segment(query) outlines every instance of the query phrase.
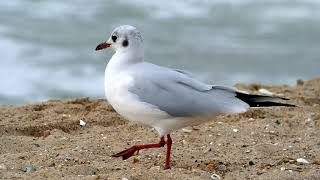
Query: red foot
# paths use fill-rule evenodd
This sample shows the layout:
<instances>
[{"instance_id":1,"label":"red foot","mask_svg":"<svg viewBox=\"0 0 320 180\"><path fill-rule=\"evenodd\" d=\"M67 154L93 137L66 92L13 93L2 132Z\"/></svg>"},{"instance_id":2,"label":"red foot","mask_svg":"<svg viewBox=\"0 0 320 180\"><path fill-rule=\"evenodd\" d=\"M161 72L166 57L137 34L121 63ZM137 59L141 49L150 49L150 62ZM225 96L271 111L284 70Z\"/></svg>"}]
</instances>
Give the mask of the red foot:
<instances>
[{"instance_id":1,"label":"red foot","mask_svg":"<svg viewBox=\"0 0 320 180\"><path fill-rule=\"evenodd\" d=\"M167 142L165 142L164 137L162 137L160 138L160 142L155 144L151 144L137 145L131 147L127 149L116 154L112 155L112 157L122 157L123 160L125 160L129 158L134 155L135 152L140 152L138 151L142 149L157 148L164 147L165 144L167 144L167 149L165 166L164 169L169 169L171 168L170 163L170 158L171 150L172 140L169 134L167 136Z\"/></svg>"},{"instance_id":2,"label":"red foot","mask_svg":"<svg viewBox=\"0 0 320 180\"><path fill-rule=\"evenodd\" d=\"M155 144L151 144L137 145L131 147L127 149L116 154L112 155L112 157L122 157L123 160L125 160L132 156L136 151L139 152L139 150L143 149L156 148L164 147L164 146L166 143L163 136L162 138L161 136L160 142Z\"/></svg>"},{"instance_id":3,"label":"red foot","mask_svg":"<svg viewBox=\"0 0 320 180\"><path fill-rule=\"evenodd\" d=\"M116 154L112 155L112 157L122 157L123 160L125 160L129 158L137 151L139 150L135 147L137 146L132 146L132 147L120 152Z\"/></svg>"}]
</instances>

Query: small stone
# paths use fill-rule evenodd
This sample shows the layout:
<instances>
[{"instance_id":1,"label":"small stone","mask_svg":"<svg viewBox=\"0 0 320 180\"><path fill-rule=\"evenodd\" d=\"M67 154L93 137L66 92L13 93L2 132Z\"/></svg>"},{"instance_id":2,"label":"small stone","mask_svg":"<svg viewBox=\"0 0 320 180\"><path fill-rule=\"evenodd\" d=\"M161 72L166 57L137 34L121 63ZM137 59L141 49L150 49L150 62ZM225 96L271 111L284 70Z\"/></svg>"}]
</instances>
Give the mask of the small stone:
<instances>
[{"instance_id":1,"label":"small stone","mask_svg":"<svg viewBox=\"0 0 320 180\"><path fill-rule=\"evenodd\" d=\"M210 177L212 180L220 180L222 178L218 175L213 173Z\"/></svg>"},{"instance_id":2,"label":"small stone","mask_svg":"<svg viewBox=\"0 0 320 180\"><path fill-rule=\"evenodd\" d=\"M137 158L133 158L133 164L139 163L141 161Z\"/></svg>"},{"instance_id":3,"label":"small stone","mask_svg":"<svg viewBox=\"0 0 320 180\"><path fill-rule=\"evenodd\" d=\"M301 164L309 164L309 163L306 159L302 158L300 158L296 159L297 162Z\"/></svg>"},{"instance_id":4,"label":"small stone","mask_svg":"<svg viewBox=\"0 0 320 180\"><path fill-rule=\"evenodd\" d=\"M244 152L249 153L252 151L249 149Z\"/></svg>"},{"instance_id":5,"label":"small stone","mask_svg":"<svg viewBox=\"0 0 320 180\"><path fill-rule=\"evenodd\" d=\"M290 158L289 163L293 164L294 162L295 164L295 160L291 159Z\"/></svg>"},{"instance_id":6,"label":"small stone","mask_svg":"<svg viewBox=\"0 0 320 180\"><path fill-rule=\"evenodd\" d=\"M80 119L79 122L80 120L80 127L85 127L86 123L84 120Z\"/></svg>"},{"instance_id":7,"label":"small stone","mask_svg":"<svg viewBox=\"0 0 320 180\"><path fill-rule=\"evenodd\" d=\"M182 127L182 131L185 133L191 133L193 131L191 129L183 128Z\"/></svg>"},{"instance_id":8,"label":"small stone","mask_svg":"<svg viewBox=\"0 0 320 180\"><path fill-rule=\"evenodd\" d=\"M285 167L281 167L280 170L283 171L287 169Z\"/></svg>"},{"instance_id":9,"label":"small stone","mask_svg":"<svg viewBox=\"0 0 320 180\"><path fill-rule=\"evenodd\" d=\"M254 163L253 161L249 161L249 165L251 166L255 164Z\"/></svg>"},{"instance_id":10,"label":"small stone","mask_svg":"<svg viewBox=\"0 0 320 180\"><path fill-rule=\"evenodd\" d=\"M31 173L36 171L38 169L34 166L32 165L28 165L26 166L22 169L22 170L27 173Z\"/></svg>"},{"instance_id":11,"label":"small stone","mask_svg":"<svg viewBox=\"0 0 320 180\"><path fill-rule=\"evenodd\" d=\"M129 180L129 179L125 177L120 180Z\"/></svg>"},{"instance_id":12,"label":"small stone","mask_svg":"<svg viewBox=\"0 0 320 180\"><path fill-rule=\"evenodd\" d=\"M240 130L237 129L233 129L233 132L238 132Z\"/></svg>"}]
</instances>

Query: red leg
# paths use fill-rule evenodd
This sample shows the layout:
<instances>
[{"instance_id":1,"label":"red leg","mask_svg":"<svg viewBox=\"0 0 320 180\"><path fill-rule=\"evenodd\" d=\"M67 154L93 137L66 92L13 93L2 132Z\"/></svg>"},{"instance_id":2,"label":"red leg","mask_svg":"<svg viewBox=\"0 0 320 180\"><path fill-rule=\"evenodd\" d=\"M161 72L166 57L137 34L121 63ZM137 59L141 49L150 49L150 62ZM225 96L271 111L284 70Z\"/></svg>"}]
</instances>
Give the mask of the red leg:
<instances>
[{"instance_id":1,"label":"red leg","mask_svg":"<svg viewBox=\"0 0 320 180\"><path fill-rule=\"evenodd\" d=\"M136 145L129 148L116 154L112 155L112 157L122 157L123 160L130 158L135 152L137 152L142 149L155 148L157 148L164 147L164 146L166 143L163 136L162 138L161 136L160 141L161 142L154 144L150 144Z\"/></svg>"},{"instance_id":2,"label":"red leg","mask_svg":"<svg viewBox=\"0 0 320 180\"><path fill-rule=\"evenodd\" d=\"M164 169L169 169L171 168L170 163L171 148L172 144L172 140L170 136L170 134L168 134L167 137L167 143L166 141L167 147L166 158L165 165Z\"/></svg>"}]
</instances>

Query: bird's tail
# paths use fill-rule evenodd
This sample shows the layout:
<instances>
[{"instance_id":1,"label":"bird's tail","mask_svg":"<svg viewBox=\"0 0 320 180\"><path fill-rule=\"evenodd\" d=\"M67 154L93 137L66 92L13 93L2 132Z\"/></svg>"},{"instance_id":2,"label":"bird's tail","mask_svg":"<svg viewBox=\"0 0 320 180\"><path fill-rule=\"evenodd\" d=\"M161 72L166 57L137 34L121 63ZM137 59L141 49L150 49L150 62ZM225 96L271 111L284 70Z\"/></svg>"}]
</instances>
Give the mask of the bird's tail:
<instances>
[{"instance_id":1,"label":"bird's tail","mask_svg":"<svg viewBox=\"0 0 320 180\"><path fill-rule=\"evenodd\" d=\"M252 95L239 92L236 92L236 97L243 101L252 107L264 107L277 106L294 107L295 107L295 105L283 103L277 102L275 101L284 100L289 100L289 99L281 97L277 97L258 95Z\"/></svg>"}]
</instances>

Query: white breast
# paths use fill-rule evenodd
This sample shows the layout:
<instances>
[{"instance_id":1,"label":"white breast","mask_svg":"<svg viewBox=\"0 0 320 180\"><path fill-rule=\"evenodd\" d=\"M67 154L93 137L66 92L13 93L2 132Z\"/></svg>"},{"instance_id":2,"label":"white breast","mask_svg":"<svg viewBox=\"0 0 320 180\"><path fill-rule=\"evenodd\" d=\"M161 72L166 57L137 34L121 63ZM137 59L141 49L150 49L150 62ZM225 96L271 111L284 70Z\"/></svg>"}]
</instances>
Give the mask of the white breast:
<instances>
[{"instance_id":1,"label":"white breast","mask_svg":"<svg viewBox=\"0 0 320 180\"><path fill-rule=\"evenodd\" d=\"M134 77L125 72L120 72L116 74L114 73L106 73L105 82L105 89L106 97L108 101L118 113L128 120L133 121L140 122L147 125L152 126L160 120L165 119L169 117L169 115L163 111L159 110L156 106L140 101L138 97L134 94L128 91L129 88L134 85Z\"/></svg>"}]
</instances>

